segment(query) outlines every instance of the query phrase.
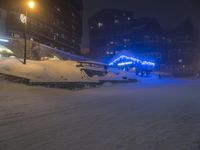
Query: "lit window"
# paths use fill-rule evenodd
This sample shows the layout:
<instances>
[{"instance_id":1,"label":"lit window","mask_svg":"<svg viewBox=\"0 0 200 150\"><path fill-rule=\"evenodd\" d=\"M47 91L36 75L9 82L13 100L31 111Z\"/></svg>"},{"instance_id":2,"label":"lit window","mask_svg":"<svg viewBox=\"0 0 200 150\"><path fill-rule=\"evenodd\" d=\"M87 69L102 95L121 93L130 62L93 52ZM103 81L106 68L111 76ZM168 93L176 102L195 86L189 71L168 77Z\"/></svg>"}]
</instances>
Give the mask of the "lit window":
<instances>
[{"instance_id":1,"label":"lit window","mask_svg":"<svg viewBox=\"0 0 200 150\"><path fill-rule=\"evenodd\" d=\"M151 37L149 35L145 35L145 36L143 37L147 39Z\"/></svg>"},{"instance_id":2,"label":"lit window","mask_svg":"<svg viewBox=\"0 0 200 150\"><path fill-rule=\"evenodd\" d=\"M56 34L55 36L54 34L54 40L58 39L57 38Z\"/></svg>"},{"instance_id":3,"label":"lit window","mask_svg":"<svg viewBox=\"0 0 200 150\"><path fill-rule=\"evenodd\" d=\"M115 54L118 54L119 52L120 51L115 51Z\"/></svg>"},{"instance_id":4,"label":"lit window","mask_svg":"<svg viewBox=\"0 0 200 150\"><path fill-rule=\"evenodd\" d=\"M11 37L12 36L16 38L20 38L21 37L20 34L15 33L11 33Z\"/></svg>"},{"instance_id":5,"label":"lit window","mask_svg":"<svg viewBox=\"0 0 200 150\"><path fill-rule=\"evenodd\" d=\"M118 24L119 22L118 18L117 20L116 18L114 21L115 24Z\"/></svg>"},{"instance_id":6,"label":"lit window","mask_svg":"<svg viewBox=\"0 0 200 150\"><path fill-rule=\"evenodd\" d=\"M98 28L102 28L104 25L102 22L98 22Z\"/></svg>"},{"instance_id":7,"label":"lit window","mask_svg":"<svg viewBox=\"0 0 200 150\"><path fill-rule=\"evenodd\" d=\"M114 42L115 41L110 41L110 45L111 43L113 46Z\"/></svg>"},{"instance_id":8,"label":"lit window","mask_svg":"<svg viewBox=\"0 0 200 150\"><path fill-rule=\"evenodd\" d=\"M162 37L162 40L166 40L166 37Z\"/></svg>"},{"instance_id":9,"label":"lit window","mask_svg":"<svg viewBox=\"0 0 200 150\"><path fill-rule=\"evenodd\" d=\"M127 38L123 39L123 40L125 43L130 41L130 39L125 39Z\"/></svg>"},{"instance_id":10,"label":"lit window","mask_svg":"<svg viewBox=\"0 0 200 150\"><path fill-rule=\"evenodd\" d=\"M114 52L110 51L106 51L106 54L109 55L114 55Z\"/></svg>"},{"instance_id":11,"label":"lit window","mask_svg":"<svg viewBox=\"0 0 200 150\"><path fill-rule=\"evenodd\" d=\"M94 29L94 26L90 26L90 29Z\"/></svg>"},{"instance_id":12,"label":"lit window","mask_svg":"<svg viewBox=\"0 0 200 150\"><path fill-rule=\"evenodd\" d=\"M60 12L60 8L57 7L56 9L59 13Z\"/></svg>"}]
</instances>

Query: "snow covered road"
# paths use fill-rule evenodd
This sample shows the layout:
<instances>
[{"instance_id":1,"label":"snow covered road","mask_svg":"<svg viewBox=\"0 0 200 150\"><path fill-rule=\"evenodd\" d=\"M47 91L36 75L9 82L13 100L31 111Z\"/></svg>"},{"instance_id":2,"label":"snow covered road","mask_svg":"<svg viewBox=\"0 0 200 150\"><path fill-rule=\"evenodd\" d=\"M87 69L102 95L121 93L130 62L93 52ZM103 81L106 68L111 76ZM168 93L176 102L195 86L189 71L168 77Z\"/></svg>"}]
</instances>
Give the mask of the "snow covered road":
<instances>
[{"instance_id":1,"label":"snow covered road","mask_svg":"<svg viewBox=\"0 0 200 150\"><path fill-rule=\"evenodd\" d=\"M39 87L30 87L23 85L8 83L1 80L0 84L0 150L200 150L200 81L196 80L166 79L160 80L154 79L150 80L144 79L139 83L108 85L102 87L77 91L72 91L56 89L50 89Z\"/></svg>"}]
</instances>

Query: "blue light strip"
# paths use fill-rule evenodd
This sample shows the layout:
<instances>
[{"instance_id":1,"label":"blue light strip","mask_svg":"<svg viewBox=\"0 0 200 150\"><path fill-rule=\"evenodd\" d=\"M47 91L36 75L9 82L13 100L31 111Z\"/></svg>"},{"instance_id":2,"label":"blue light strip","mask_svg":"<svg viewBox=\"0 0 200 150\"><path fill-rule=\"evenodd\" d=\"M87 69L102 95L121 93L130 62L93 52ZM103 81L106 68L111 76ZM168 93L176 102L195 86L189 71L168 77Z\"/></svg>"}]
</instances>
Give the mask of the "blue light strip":
<instances>
[{"instance_id":1,"label":"blue light strip","mask_svg":"<svg viewBox=\"0 0 200 150\"><path fill-rule=\"evenodd\" d=\"M128 59L133 61L134 62L142 62L140 60L132 57L124 56L126 55L122 55L119 57L109 64L109 65L113 65L118 61L121 59Z\"/></svg>"},{"instance_id":2,"label":"blue light strip","mask_svg":"<svg viewBox=\"0 0 200 150\"><path fill-rule=\"evenodd\" d=\"M134 63L131 61L129 62L125 62L116 64L119 66L121 66L130 65Z\"/></svg>"},{"instance_id":3,"label":"blue light strip","mask_svg":"<svg viewBox=\"0 0 200 150\"><path fill-rule=\"evenodd\" d=\"M142 61L138 59L133 57L129 57L124 55L122 55L116 59L109 64L111 66L112 66L118 62L116 61L120 61L122 59L128 60L127 61L120 63L116 64L119 66L123 66L132 64L137 63L139 63L143 65L153 66L154 68L155 64L155 63L147 61Z\"/></svg>"},{"instance_id":4,"label":"blue light strip","mask_svg":"<svg viewBox=\"0 0 200 150\"><path fill-rule=\"evenodd\" d=\"M144 61L143 60L142 65L146 65L155 66L155 63Z\"/></svg>"},{"instance_id":5,"label":"blue light strip","mask_svg":"<svg viewBox=\"0 0 200 150\"><path fill-rule=\"evenodd\" d=\"M0 37L0 42L9 42L9 40L5 39L1 39Z\"/></svg>"}]
</instances>

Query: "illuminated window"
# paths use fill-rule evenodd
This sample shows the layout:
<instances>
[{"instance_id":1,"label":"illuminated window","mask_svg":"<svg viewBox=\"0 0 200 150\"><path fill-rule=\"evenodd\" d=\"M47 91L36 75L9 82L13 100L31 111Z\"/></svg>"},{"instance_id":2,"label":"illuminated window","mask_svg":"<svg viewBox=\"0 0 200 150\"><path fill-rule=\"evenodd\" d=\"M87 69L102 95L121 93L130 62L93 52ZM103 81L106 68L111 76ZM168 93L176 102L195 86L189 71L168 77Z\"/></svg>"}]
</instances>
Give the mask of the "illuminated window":
<instances>
[{"instance_id":1,"label":"illuminated window","mask_svg":"<svg viewBox=\"0 0 200 150\"><path fill-rule=\"evenodd\" d=\"M114 52L110 51L106 51L106 54L109 55L114 55Z\"/></svg>"},{"instance_id":2,"label":"illuminated window","mask_svg":"<svg viewBox=\"0 0 200 150\"><path fill-rule=\"evenodd\" d=\"M55 34L53 38L55 41L57 38L57 36Z\"/></svg>"},{"instance_id":3,"label":"illuminated window","mask_svg":"<svg viewBox=\"0 0 200 150\"><path fill-rule=\"evenodd\" d=\"M165 38L163 35L162 40L166 40L166 36Z\"/></svg>"},{"instance_id":4,"label":"illuminated window","mask_svg":"<svg viewBox=\"0 0 200 150\"><path fill-rule=\"evenodd\" d=\"M98 22L98 28L102 28L104 25L102 22Z\"/></svg>"},{"instance_id":5,"label":"illuminated window","mask_svg":"<svg viewBox=\"0 0 200 150\"><path fill-rule=\"evenodd\" d=\"M149 39L151 37L149 35L145 35L144 38Z\"/></svg>"},{"instance_id":6,"label":"illuminated window","mask_svg":"<svg viewBox=\"0 0 200 150\"><path fill-rule=\"evenodd\" d=\"M16 33L11 33L11 36L16 38L20 38L22 36L20 34Z\"/></svg>"},{"instance_id":7,"label":"illuminated window","mask_svg":"<svg viewBox=\"0 0 200 150\"><path fill-rule=\"evenodd\" d=\"M113 46L114 42L115 41L110 41L110 45L111 43Z\"/></svg>"},{"instance_id":8,"label":"illuminated window","mask_svg":"<svg viewBox=\"0 0 200 150\"><path fill-rule=\"evenodd\" d=\"M59 12L60 12L60 8L58 7L55 9Z\"/></svg>"},{"instance_id":9,"label":"illuminated window","mask_svg":"<svg viewBox=\"0 0 200 150\"><path fill-rule=\"evenodd\" d=\"M126 43L130 41L131 40L126 38L122 40L125 42L123 43Z\"/></svg>"},{"instance_id":10,"label":"illuminated window","mask_svg":"<svg viewBox=\"0 0 200 150\"><path fill-rule=\"evenodd\" d=\"M120 51L115 51L115 54L118 54L119 52Z\"/></svg>"},{"instance_id":11,"label":"illuminated window","mask_svg":"<svg viewBox=\"0 0 200 150\"><path fill-rule=\"evenodd\" d=\"M90 26L90 29L93 30L94 28L94 26Z\"/></svg>"},{"instance_id":12,"label":"illuminated window","mask_svg":"<svg viewBox=\"0 0 200 150\"><path fill-rule=\"evenodd\" d=\"M119 22L118 18L117 20L116 18L114 21L115 24L118 24Z\"/></svg>"}]
</instances>

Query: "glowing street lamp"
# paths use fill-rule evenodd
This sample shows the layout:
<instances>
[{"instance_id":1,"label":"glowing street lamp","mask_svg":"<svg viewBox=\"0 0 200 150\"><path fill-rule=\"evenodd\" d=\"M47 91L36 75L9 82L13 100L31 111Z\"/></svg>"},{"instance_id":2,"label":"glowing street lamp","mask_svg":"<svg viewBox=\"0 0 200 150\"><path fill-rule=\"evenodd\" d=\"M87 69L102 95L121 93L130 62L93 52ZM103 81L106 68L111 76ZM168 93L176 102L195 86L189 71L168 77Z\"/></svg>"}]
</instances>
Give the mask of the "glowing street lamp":
<instances>
[{"instance_id":1,"label":"glowing street lamp","mask_svg":"<svg viewBox=\"0 0 200 150\"><path fill-rule=\"evenodd\" d=\"M22 24L23 22L25 26L24 27L24 62L22 63L26 64L26 60L27 48L27 33L28 19L28 7L30 9L34 9L36 5L36 3L32 0L28 1L27 1L25 9L25 16L21 15L20 18L22 22Z\"/></svg>"},{"instance_id":2,"label":"glowing street lamp","mask_svg":"<svg viewBox=\"0 0 200 150\"><path fill-rule=\"evenodd\" d=\"M34 1L30 1L29 0L28 5L30 9L34 9L36 4L35 3Z\"/></svg>"}]
</instances>

